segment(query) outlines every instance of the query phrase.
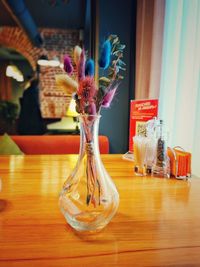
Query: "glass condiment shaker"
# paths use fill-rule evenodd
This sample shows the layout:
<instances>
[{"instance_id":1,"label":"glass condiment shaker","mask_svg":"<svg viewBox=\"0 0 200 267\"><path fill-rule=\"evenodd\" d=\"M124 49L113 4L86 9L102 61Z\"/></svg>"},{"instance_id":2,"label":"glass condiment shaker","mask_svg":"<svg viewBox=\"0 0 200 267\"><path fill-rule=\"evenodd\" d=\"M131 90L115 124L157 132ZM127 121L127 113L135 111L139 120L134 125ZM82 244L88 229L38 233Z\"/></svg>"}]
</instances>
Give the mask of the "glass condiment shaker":
<instances>
[{"instance_id":1,"label":"glass condiment shaker","mask_svg":"<svg viewBox=\"0 0 200 267\"><path fill-rule=\"evenodd\" d=\"M156 141L156 154L153 166L152 167L152 175L155 176L170 178L170 168L169 159L167 155L167 136L165 130L164 132L163 120L160 120L156 128L157 128L156 131L157 136Z\"/></svg>"}]
</instances>

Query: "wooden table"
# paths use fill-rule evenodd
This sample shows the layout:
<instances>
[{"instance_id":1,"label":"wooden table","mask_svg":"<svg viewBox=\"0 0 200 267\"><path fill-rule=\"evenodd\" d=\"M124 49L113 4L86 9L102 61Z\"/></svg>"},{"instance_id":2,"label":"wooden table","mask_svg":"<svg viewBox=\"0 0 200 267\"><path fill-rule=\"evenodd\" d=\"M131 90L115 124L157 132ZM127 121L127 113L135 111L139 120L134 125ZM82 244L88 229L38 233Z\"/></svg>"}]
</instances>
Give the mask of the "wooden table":
<instances>
[{"instance_id":1,"label":"wooden table","mask_svg":"<svg viewBox=\"0 0 200 267\"><path fill-rule=\"evenodd\" d=\"M22 156L0 157L0 174L2 185L2 189L0 193L0 266L6 267L11 266L60 266L155 266L200 266L200 179L192 177L191 182L172 179L154 178L148 177L144 178L134 177L132 163L122 159L121 155L106 155L102 156L104 164L117 186L120 194L120 204L118 212L108 226L101 232L95 235L80 235L73 231L67 224L58 207L58 195L64 181L76 162L77 155L54 156Z\"/></svg>"}]
</instances>

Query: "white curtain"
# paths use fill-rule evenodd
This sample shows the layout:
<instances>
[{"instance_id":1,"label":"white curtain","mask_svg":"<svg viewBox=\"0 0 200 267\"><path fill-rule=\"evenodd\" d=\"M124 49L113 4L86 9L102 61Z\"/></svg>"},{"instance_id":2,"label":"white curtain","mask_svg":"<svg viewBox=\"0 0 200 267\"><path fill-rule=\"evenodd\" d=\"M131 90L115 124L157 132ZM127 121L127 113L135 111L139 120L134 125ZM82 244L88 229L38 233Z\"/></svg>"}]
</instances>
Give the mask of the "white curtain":
<instances>
[{"instance_id":1,"label":"white curtain","mask_svg":"<svg viewBox=\"0 0 200 267\"><path fill-rule=\"evenodd\" d=\"M161 61L163 45L163 31L164 27L165 7L165 0L155 0L154 2L154 6L153 27L152 43L151 58L150 77L150 81L148 98L152 99L157 98L158 98L160 90L160 86L161 68Z\"/></svg>"},{"instance_id":2,"label":"white curtain","mask_svg":"<svg viewBox=\"0 0 200 267\"><path fill-rule=\"evenodd\" d=\"M169 145L173 147L178 145L182 147L186 150L192 152L192 173L200 177L200 99L200 0L166 0L165 13L163 46L162 65L159 106L159 116L164 119L164 121L169 130Z\"/></svg>"}]
</instances>

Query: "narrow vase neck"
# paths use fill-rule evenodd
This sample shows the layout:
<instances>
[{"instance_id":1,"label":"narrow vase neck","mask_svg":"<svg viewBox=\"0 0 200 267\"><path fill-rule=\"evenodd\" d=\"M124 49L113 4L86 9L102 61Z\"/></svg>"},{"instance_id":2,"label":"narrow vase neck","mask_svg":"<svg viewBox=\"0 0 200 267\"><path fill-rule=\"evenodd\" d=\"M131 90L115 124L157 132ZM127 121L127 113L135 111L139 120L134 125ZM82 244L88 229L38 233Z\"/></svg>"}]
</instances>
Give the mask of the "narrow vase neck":
<instances>
[{"instance_id":1,"label":"narrow vase neck","mask_svg":"<svg viewBox=\"0 0 200 267\"><path fill-rule=\"evenodd\" d=\"M80 132L81 136L80 151L82 155L83 150L85 150L87 152L99 153L99 143L98 139L99 125L100 115L80 115L79 119L80 121Z\"/></svg>"}]
</instances>

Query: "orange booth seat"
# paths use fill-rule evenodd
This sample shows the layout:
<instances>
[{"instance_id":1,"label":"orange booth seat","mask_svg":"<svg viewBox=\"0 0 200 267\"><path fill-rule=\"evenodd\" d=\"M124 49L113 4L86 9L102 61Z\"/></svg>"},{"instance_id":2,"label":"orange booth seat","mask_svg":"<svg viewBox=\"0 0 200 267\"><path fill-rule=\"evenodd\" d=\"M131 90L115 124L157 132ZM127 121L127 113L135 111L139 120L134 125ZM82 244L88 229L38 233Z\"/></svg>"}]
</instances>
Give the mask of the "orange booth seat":
<instances>
[{"instance_id":1,"label":"orange booth seat","mask_svg":"<svg viewBox=\"0 0 200 267\"><path fill-rule=\"evenodd\" d=\"M31 155L38 154L79 154L80 136L78 135L45 135L25 136L17 135L15 136L11 136L11 137L15 143L16 143L23 153L28 154L33 154ZM100 153L103 154L108 154L109 152L109 142L108 137L104 136L99 136L99 145Z\"/></svg>"}]
</instances>

